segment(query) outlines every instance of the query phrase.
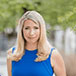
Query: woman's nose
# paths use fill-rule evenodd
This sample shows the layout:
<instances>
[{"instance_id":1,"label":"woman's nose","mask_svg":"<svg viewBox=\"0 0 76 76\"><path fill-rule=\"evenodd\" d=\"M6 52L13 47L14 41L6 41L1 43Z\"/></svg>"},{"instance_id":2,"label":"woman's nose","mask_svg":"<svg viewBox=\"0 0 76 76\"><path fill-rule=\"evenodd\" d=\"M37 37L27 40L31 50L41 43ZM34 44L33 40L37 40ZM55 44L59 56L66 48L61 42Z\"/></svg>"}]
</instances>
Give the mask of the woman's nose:
<instances>
[{"instance_id":1,"label":"woman's nose","mask_svg":"<svg viewBox=\"0 0 76 76\"><path fill-rule=\"evenodd\" d=\"M31 30L30 33L30 35L34 35L35 31L33 30Z\"/></svg>"}]
</instances>

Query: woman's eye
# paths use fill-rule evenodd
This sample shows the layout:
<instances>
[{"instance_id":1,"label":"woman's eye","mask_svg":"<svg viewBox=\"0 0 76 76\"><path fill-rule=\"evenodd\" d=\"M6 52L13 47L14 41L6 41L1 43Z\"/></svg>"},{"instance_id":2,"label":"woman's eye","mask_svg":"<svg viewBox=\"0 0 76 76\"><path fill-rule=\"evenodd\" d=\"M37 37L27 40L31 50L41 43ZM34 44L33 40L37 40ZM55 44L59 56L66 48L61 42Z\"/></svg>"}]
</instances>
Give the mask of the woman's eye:
<instances>
[{"instance_id":1,"label":"woman's eye","mask_svg":"<svg viewBox=\"0 0 76 76\"><path fill-rule=\"evenodd\" d=\"M25 28L26 30L30 28Z\"/></svg>"},{"instance_id":2,"label":"woman's eye","mask_svg":"<svg viewBox=\"0 0 76 76\"><path fill-rule=\"evenodd\" d=\"M38 29L38 27L35 27L35 29Z\"/></svg>"}]
</instances>

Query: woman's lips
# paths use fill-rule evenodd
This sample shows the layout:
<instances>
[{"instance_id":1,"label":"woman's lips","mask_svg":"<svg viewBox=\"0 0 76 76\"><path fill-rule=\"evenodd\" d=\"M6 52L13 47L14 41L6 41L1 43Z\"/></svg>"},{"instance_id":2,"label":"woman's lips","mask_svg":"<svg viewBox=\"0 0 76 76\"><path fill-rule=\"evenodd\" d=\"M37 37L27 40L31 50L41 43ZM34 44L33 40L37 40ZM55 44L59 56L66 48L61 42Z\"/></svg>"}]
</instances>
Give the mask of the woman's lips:
<instances>
[{"instance_id":1,"label":"woman's lips","mask_svg":"<svg viewBox=\"0 0 76 76\"><path fill-rule=\"evenodd\" d=\"M36 37L29 37L29 39L34 39Z\"/></svg>"}]
</instances>

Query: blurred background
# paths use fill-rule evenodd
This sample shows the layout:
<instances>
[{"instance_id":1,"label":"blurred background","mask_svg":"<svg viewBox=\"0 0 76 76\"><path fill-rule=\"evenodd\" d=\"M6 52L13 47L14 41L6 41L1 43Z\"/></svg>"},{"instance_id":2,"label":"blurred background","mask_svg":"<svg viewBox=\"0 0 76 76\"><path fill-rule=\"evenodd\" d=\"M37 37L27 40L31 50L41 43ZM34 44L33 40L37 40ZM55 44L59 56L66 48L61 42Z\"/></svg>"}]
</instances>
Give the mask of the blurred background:
<instances>
[{"instance_id":1,"label":"blurred background","mask_svg":"<svg viewBox=\"0 0 76 76\"><path fill-rule=\"evenodd\" d=\"M76 59L75 61L76 57L76 0L62 0L64 1L60 0L0 0L0 75L3 76L8 76L7 72L7 68L6 63L7 63L6 58L7 60L7 50L13 46L14 46L14 45L16 41L17 34L16 31L16 27L18 23L19 18L27 11L30 10L34 10L39 12L43 17L46 23L47 32L47 36L50 43L52 45L56 48L58 49L62 56L64 60L66 68L67 76L76 76Z\"/></svg>"}]
</instances>

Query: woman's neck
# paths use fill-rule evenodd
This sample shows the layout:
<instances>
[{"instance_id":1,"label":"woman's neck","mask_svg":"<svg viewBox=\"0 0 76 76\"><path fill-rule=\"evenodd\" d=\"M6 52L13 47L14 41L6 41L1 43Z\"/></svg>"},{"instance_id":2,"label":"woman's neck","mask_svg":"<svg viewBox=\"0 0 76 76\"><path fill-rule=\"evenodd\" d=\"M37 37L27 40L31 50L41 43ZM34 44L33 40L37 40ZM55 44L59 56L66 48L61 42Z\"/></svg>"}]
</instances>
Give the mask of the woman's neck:
<instances>
[{"instance_id":1,"label":"woman's neck","mask_svg":"<svg viewBox=\"0 0 76 76\"><path fill-rule=\"evenodd\" d=\"M38 48L38 47L37 43L26 43L25 49L32 50L34 50Z\"/></svg>"}]
</instances>

